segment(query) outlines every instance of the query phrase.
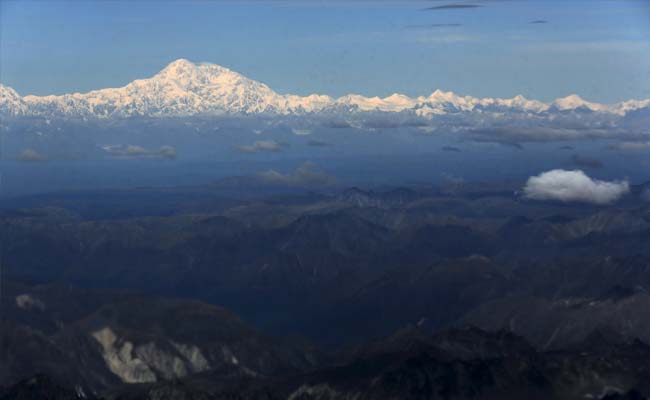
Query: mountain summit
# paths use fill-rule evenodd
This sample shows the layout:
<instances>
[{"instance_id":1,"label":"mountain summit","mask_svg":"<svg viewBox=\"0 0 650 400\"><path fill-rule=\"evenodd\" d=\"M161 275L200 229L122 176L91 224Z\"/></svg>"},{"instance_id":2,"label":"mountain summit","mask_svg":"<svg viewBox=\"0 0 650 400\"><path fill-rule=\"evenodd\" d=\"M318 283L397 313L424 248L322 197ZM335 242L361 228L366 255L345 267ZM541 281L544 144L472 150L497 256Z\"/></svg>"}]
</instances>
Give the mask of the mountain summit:
<instances>
[{"instance_id":1,"label":"mountain summit","mask_svg":"<svg viewBox=\"0 0 650 400\"><path fill-rule=\"evenodd\" d=\"M392 112L411 111L419 116L430 117L452 113L475 111L541 113L557 110L563 111L587 108L591 111L623 115L628 111L650 106L650 100L637 101L633 100L612 105L605 105L587 102L576 95L557 100L549 104L519 96L510 99L463 97L450 92L436 91L428 97L411 98L405 95L396 93L384 98L363 96L352 94L336 99L323 95L302 96L277 93L267 86L222 66L206 63L194 63L185 59L177 59L151 78L135 80L123 87L97 90L82 94L75 93L58 96L21 96L9 87L0 85L0 115L13 116L48 116L105 118L139 116L182 116L205 115L272 114L280 115L301 114L325 111L342 112L364 112L373 111Z\"/></svg>"}]
</instances>

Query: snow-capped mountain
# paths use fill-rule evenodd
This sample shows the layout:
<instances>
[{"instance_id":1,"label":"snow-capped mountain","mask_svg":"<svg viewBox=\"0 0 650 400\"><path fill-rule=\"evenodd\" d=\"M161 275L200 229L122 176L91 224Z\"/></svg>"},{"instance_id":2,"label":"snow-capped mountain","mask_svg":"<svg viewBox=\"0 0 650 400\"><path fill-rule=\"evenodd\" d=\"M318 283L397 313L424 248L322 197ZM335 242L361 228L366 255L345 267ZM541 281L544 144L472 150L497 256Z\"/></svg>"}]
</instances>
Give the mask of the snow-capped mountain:
<instances>
[{"instance_id":1,"label":"snow-capped mountain","mask_svg":"<svg viewBox=\"0 0 650 400\"><path fill-rule=\"evenodd\" d=\"M632 100L612 105L606 105L589 102L576 95L571 95L548 104L519 96L509 99L470 97L437 90L429 96L413 98L397 93L384 98L363 96L352 94L335 99L325 95L300 96L291 94L281 95L264 84L253 80L222 66L204 63L196 64L184 59L178 59L151 78L135 80L123 87L97 90L86 93L76 93L57 96L21 96L9 87L0 85L0 114L12 116L40 116L93 117L101 118L139 116L171 116L257 114L266 113L284 115L304 114L327 111L334 112L366 112L373 111L392 112L411 111L420 116L431 118L440 115L468 112L521 113L542 113L554 111L562 112L578 110L623 115L629 111L650 106L650 100Z\"/></svg>"},{"instance_id":2,"label":"snow-capped mountain","mask_svg":"<svg viewBox=\"0 0 650 400\"><path fill-rule=\"evenodd\" d=\"M0 85L0 114L5 114L13 116L24 115L28 113L28 107L18 93L14 90L12 88Z\"/></svg>"}]
</instances>

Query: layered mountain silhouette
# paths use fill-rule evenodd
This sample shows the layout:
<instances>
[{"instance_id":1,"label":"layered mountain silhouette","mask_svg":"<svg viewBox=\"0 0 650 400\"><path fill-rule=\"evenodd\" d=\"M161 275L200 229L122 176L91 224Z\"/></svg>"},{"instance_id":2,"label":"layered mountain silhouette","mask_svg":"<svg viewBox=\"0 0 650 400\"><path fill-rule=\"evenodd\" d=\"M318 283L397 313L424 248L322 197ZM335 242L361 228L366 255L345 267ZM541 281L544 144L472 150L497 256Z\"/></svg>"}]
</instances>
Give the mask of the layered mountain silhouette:
<instances>
[{"instance_id":1,"label":"layered mountain silhouette","mask_svg":"<svg viewBox=\"0 0 650 400\"><path fill-rule=\"evenodd\" d=\"M650 325L646 314L650 306L650 209L643 191L635 190L616 205L579 205L529 200L499 182L451 192L434 186L352 188L315 193L312 187L261 191L251 179L249 192L240 184L237 198L230 185L130 189L112 192L82 191L3 199L0 203L3 262L2 313L0 337L0 399L33 399L48 391L54 400L84 398L123 399L509 399L647 398L650 394Z\"/></svg>"}]
</instances>

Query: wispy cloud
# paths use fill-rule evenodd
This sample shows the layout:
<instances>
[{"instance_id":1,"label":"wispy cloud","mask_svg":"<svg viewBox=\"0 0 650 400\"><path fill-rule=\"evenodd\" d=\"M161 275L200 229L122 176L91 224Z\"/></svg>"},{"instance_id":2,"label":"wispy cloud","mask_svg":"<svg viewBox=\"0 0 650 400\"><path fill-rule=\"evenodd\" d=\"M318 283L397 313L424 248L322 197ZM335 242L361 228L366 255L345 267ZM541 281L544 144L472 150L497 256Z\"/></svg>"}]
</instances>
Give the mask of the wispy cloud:
<instances>
[{"instance_id":1,"label":"wispy cloud","mask_svg":"<svg viewBox=\"0 0 650 400\"><path fill-rule=\"evenodd\" d=\"M242 152L248 153L267 152L278 152L283 150L289 144L279 142L272 140L263 140L261 141L256 141L251 145L242 145L236 147Z\"/></svg>"},{"instance_id":2,"label":"wispy cloud","mask_svg":"<svg viewBox=\"0 0 650 400\"><path fill-rule=\"evenodd\" d=\"M162 146L157 149L147 149L141 146L135 145L107 145L102 147L102 149L111 156L123 158L157 158L172 159L176 158L176 149L171 146Z\"/></svg>"}]
</instances>

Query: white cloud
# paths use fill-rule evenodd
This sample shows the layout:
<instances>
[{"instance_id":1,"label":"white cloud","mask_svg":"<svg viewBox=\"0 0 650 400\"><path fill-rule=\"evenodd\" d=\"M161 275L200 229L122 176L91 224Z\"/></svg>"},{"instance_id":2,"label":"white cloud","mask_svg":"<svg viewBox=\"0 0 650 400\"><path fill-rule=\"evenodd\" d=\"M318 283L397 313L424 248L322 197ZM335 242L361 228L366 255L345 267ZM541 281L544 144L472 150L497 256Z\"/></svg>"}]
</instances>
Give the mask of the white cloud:
<instances>
[{"instance_id":1,"label":"white cloud","mask_svg":"<svg viewBox=\"0 0 650 400\"><path fill-rule=\"evenodd\" d=\"M107 145L102 147L102 149L112 156L127 158L161 158L174 159L176 156L176 149L171 146L162 146L158 149L151 150L137 145Z\"/></svg>"},{"instance_id":2,"label":"white cloud","mask_svg":"<svg viewBox=\"0 0 650 400\"><path fill-rule=\"evenodd\" d=\"M277 152L283 150L281 149L287 145L284 143L280 143L273 140L264 140L260 141L256 141L251 145L246 145L238 146L238 149L243 152L251 153L255 153L260 151L264 151Z\"/></svg>"},{"instance_id":3,"label":"white cloud","mask_svg":"<svg viewBox=\"0 0 650 400\"><path fill-rule=\"evenodd\" d=\"M557 200L565 202L585 202L599 204L607 204L615 201L625 194L629 192L629 183L626 181L613 181L609 182L593 179L588 176L581 170L573 170L571 171L556 169L529 178L524 188L524 192L526 197L537 200Z\"/></svg>"}]
</instances>

